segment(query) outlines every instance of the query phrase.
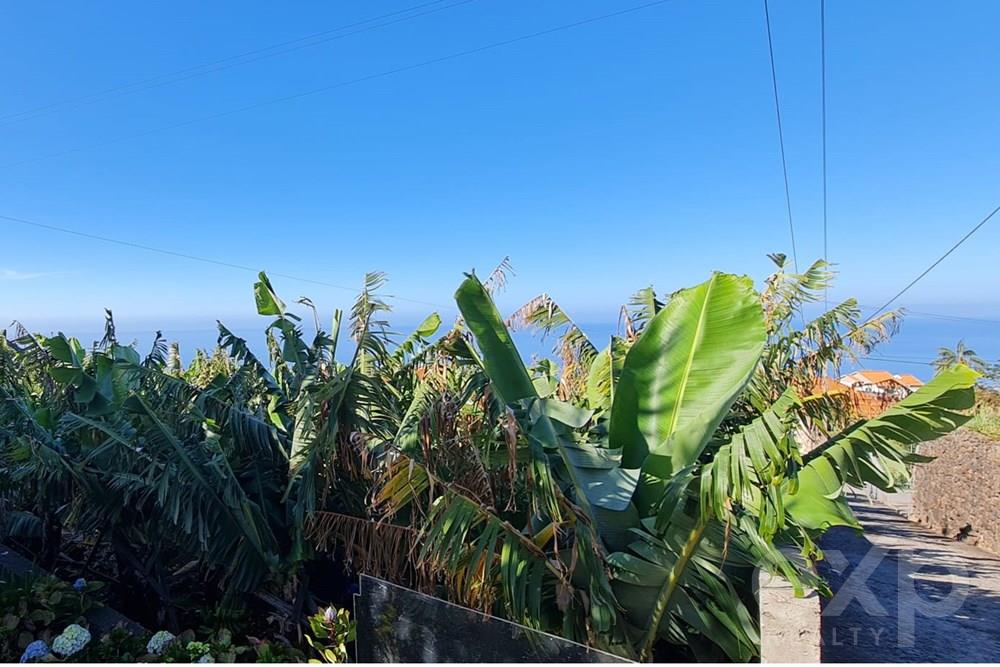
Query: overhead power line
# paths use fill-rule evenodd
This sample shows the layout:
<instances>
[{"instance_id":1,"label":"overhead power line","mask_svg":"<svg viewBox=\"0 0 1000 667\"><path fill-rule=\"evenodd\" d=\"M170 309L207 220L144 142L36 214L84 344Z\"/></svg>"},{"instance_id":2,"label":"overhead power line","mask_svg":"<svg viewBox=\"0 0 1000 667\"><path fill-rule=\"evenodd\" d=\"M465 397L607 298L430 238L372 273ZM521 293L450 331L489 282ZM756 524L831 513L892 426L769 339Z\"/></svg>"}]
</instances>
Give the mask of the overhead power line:
<instances>
[{"instance_id":1,"label":"overhead power line","mask_svg":"<svg viewBox=\"0 0 1000 667\"><path fill-rule=\"evenodd\" d=\"M1000 210L1000 205L994 209L972 228L943 254L922 272L903 288L873 312L867 319L870 320L886 309L900 297L908 291L980 229L996 215Z\"/></svg>"},{"instance_id":2,"label":"overhead power line","mask_svg":"<svg viewBox=\"0 0 1000 667\"><path fill-rule=\"evenodd\" d=\"M131 82L93 93L29 109L0 117L0 126L13 124L57 112L67 107L81 106L177 83L209 74L283 55L362 33L400 23L470 3L477 0L460 0L441 6L447 0L434 0L406 8L326 30L244 52L198 65ZM392 17L399 17L392 20L368 25ZM345 33L341 31L358 28Z\"/></svg>"},{"instance_id":3,"label":"overhead power line","mask_svg":"<svg viewBox=\"0 0 1000 667\"><path fill-rule=\"evenodd\" d=\"M893 363L899 363L926 366L932 366L935 364L930 361L924 361L912 359L907 359L891 357L887 357L878 355L869 355L864 357L859 358L859 361L866 360L885 361Z\"/></svg>"},{"instance_id":4,"label":"overhead power line","mask_svg":"<svg viewBox=\"0 0 1000 667\"><path fill-rule=\"evenodd\" d=\"M768 0L764 0L764 9L770 65L778 134L781 164L784 180L784 187L793 261L794 271L798 273L797 253L791 203L788 171L786 157L777 80Z\"/></svg>"},{"instance_id":5,"label":"overhead power line","mask_svg":"<svg viewBox=\"0 0 1000 667\"><path fill-rule=\"evenodd\" d=\"M245 265L213 258L195 255L112 237L100 235L12 216L0 215L0 220L117 245L228 268L258 273L260 269ZM311 284L318 285L359 294L364 290L354 287L283 273L267 271L268 275ZM456 307L394 295L392 299L427 306L455 312Z\"/></svg>"},{"instance_id":6,"label":"overhead power line","mask_svg":"<svg viewBox=\"0 0 1000 667\"><path fill-rule=\"evenodd\" d=\"M1000 325L1000 320L963 316L951 314L935 313L913 310L905 306L900 307L905 311L905 315L931 318L945 320L964 321L988 324ZM874 308L874 306L863 304L857 304L862 308Z\"/></svg>"},{"instance_id":7,"label":"overhead power line","mask_svg":"<svg viewBox=\"0 0 1000 667\"><path fill-rule=\"evenodd\" d=\"M673 0L654 0L617 11L591 17L499 41L367 75L354 78L296 93L263 100L229 110L170 124L132 134L119 136L101 142L1 165L5 168L36 162L126 141L186 126L209 121L268 106L295 100L370 81L387 77L484 52L625 15L668 3Z\"/></svg>"},{"instance_id":8,"label":"overhead power line","mask_svg":"<svg viewBox=\"0 0 1000 667\"><path fill-rule=\"evenodd\" d=\"M828 251L828 205L827 192L828 188L827 167L827 111L826 88L826 19L825 0L820 0L820 35L821 57L821 111L822 155L822 214L823 236L823 257L825 263L829 264ZM824 309L829 310L828 297L828 287L824 287Z\"/></svg>"}]
</instances>

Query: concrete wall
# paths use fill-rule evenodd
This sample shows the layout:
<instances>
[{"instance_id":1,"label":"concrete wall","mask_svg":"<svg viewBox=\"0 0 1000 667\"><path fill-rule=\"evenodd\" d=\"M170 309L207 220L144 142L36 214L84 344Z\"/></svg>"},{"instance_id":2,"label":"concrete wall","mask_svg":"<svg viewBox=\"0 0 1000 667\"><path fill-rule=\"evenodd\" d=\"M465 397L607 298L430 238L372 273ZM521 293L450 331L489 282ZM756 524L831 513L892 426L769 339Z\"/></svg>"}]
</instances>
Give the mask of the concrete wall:
<instances>
[{"instance_id":1,"label":"concrete wall","mask_svg":"<svg viewBox=\"0 0 1000 667\"><path fill-rule=\"evenodd\" d=\"M786 580L758 571L758 588L760 615L761 663L819 663L821 658L822 631L821 626L821 603L818 593L811 591L803 598L796 598L792 587Z\"/></svg>"},{"instance_id":2,"label":"concrete wall","mask_svg":"<svg viewBox=\"0 0 1000 667\"><path fill-rule=\"evenodd\" d=\"M945 535L953 537L966 525L973 526L967 542L995 553L1000 553L1000 442L966 429L961 429L940 439L919 445L920 454L938 457L932 463L916 465L913 483L913 508L909 518Z\"/></svg>"}]
</instances>

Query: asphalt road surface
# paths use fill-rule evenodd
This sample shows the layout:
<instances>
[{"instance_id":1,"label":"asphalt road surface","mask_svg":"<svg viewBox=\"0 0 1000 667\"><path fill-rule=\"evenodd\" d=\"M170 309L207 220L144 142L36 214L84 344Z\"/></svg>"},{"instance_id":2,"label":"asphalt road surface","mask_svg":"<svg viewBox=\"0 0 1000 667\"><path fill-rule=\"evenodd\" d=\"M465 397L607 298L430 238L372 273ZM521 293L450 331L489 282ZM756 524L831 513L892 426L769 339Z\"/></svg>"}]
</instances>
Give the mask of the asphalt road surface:
<instances>
[{"instance_id":1,"label":"asphalt road surface","mask_svg":"<svg viewBox=\"0 0 1000 667\"><path fill-rule=\"evenodd\" d=\"M929 531L909 521L890 508L861 501L851 505L865 529L863 536L844 528L833 529L824 536L821 546L828 557L821 570L835 594L823 602L822 635L823 662L1000 662L1000 557L953 539Z\"/></svg>"}]
</instances>

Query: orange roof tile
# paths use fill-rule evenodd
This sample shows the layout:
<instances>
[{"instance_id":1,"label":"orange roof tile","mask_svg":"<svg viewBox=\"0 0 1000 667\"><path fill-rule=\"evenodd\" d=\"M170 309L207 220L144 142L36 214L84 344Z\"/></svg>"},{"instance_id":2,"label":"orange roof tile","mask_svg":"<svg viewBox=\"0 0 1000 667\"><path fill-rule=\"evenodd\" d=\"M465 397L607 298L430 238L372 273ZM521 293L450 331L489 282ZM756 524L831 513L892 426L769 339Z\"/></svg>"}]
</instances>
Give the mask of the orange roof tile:
<instances>
[{"instance_id":1,"label":"orange roof tile","mask_svg":"<svg viewBox=\"0 0 1000 667\"><path fill-rule=\"evenodd\" d=\"M870 382L875 384L894 379L892 374L887 371L877 370L862 370L857 373Z\"/></svg>"},{"instance_id":2,"label":"orange roof tile","mask_svg":"<svg viewBox=\"0 0 1000 667\"><path fill-rule=\"evenodd\" d=\"M816 380L813 389L813 393L839 394L849 391L849 387L848 387L834 378L824 377Z\"/></svg>"},{"instance_id":3,"label":"orange roof tile","mask_svg":"<svg viewBox=\"0 0 1000 667\"><path fill-rule=\"evenodd\" d=\"M895 376L895 379L900 383L909 388L922 386L924 383L918 378L911 374L903 374Z\"/></svg>"}]
</instances>

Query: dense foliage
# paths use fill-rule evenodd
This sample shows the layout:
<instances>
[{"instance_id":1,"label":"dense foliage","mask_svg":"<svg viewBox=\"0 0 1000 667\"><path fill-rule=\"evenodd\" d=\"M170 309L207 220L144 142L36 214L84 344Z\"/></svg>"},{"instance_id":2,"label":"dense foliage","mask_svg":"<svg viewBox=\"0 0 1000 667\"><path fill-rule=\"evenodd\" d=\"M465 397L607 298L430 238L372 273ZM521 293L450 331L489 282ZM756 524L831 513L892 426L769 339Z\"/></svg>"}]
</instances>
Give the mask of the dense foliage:
<instances>
[{"instance_id":1,"label":"dense foliage","mask_svg":"<svg viewBox=\"0 0 1000 667\"><path fill-rule=\"evenodd\" d=\"M917 460L907 445L949 432L966 419L976 374L956 365L876 419L850 425L835 399L813 392L824 369L870 350L897 326L896 313L862 324L854 301L838 304L813 321L802 322L802 304L819 299L832 277L821 261L800 275L786 273L783 258L774 257L779 268L758 294L749 279L717 272L702 284L666 295L643 289L622 310L621 331L598 347L548 295L542 295L504 321L490 295L503 284L505 264L484 282L470 275L455 293L461 315L446 333L436 313L405 336L390 331L380 274L370 274L343 327L340 311L327 332L307 299L297 302L313 313L311 335L262 274L253 289L258 313L270 320L265 332L269 359L257 359L248 344L220 323L219 348L182 369L178 352L159 337L146 355L118 341L109 312L104 339L89 348L64 335L38 336L21 328L0 343L0 442L4 458L0 481L3 539L35 554L45 567L84 569L109 583L107 600L150 625L174 631L200 624L229 632L238 615L246 633L262 630L327 660L345 658L346 619L313 617L314 642L296 639L317 607L313 592L339 580L339 560L353 568L633 658L751 659L759 652L752 581L755 566L780 573L801 589L824 586L814 573L818 534L833 525L857 525L839 490L867 482L891 490ZM526 364L512 342L511 327L557 334L557 359ZM138 597L158 604L136 609Z\"/></svg>"}]
</instances>

